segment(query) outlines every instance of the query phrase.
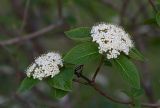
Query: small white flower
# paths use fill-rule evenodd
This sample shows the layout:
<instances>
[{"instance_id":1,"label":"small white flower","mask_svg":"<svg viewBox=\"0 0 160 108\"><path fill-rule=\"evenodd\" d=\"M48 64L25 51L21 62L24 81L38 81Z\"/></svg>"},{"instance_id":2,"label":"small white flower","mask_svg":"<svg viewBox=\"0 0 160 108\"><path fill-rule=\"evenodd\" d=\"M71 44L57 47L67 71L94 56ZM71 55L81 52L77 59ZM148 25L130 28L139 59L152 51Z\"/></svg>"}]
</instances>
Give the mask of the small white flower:
<instances>
[{"instance_id":1,"label":"small white flower","mask_svg":"<svg viewBox=\"0 0 160 108\"><path fill-rule=\"evenodd\" d=\"M60 72L59 68L63 66L62 58L61 58L60 54L53 52L49 52L49 53L41 55L40 57L36 58L34 63L29 66L26 72L27 76L30 77L32 76L35 80L36 79L42 80L42 79L47 77L49 76L53 77L59 73Z\"/></svg>"},{"instance_id":2,"label":"small white flower","mask_svg":"<svg viewBox=\"0 0 160 108\"><path fill-rule=\"evenodd\" d=\"M134 47L133 46L132 40L130 38L129 34L128 34L120 27L115 25L102 23L92 27L91 32L91 36L93 39L92 41L96 42L99 46L98 49L99 47L99 53L104 54L106 55L108 59L115 58L117 58L120 53L122 52L126 54L127 56L129 53L130 48Z\"/></svg>"}]
</instances>

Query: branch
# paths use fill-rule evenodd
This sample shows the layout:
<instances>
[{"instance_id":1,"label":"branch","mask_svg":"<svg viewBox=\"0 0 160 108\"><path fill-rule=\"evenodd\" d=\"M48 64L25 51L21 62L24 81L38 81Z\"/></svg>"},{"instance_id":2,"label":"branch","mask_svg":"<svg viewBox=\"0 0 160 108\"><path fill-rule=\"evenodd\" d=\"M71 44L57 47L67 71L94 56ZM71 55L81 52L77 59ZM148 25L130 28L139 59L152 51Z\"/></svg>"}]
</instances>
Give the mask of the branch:
<instances>
[{"instance_id":1,"label":"branch","mask_svg":"<svg viewBox=\"0 0 160 108\"><path fill-rule=\"evenodd\" d=\"M26 3L24 11L23 19L22 24L20 30L20 32L22 32L26 24L27 19L28 17L28 13L30 2L30 0L27 0Z\"/></svg>"},{"instance_id":2,"label":"branch","mask_svg":"<svg viewBox=\"0 0 160 108\"><path fill-rule=\"evenodd\" d=\"M131 101L124 101L115 99L104 92L97 86L97 84L85 76L81 73L77 73L75 70L75 75L79 76L78 77L83 79L87 82L88 82L89 85L93 88L101 95L111 101L116 103L129 105L133 105L134 107L134 103ZM160 107L160 104L154 104L146 103L142 103L141 106L146 107ZM79 81L75 81L78 83L79 83Z\"/></svg>"},{"instance_id":3,"label":"branch","mask_svg":"<svg viewBox=\"0 0 160 108\"><path fill-rule=\"evenodd\" d=\"M22 5L21 4L21 0L10 0L13 11L16 15L18 18L23 19L23 15L24 9Z\"/></svg>"},{"instance_id":4,"label":"branch","mask_svg":"<svg viewBox=\"0 0 160 108\"><path fill-rule=\"evenodd\" d=\"M148 0L155 12L158 12L155 5L154 4L152 0Z\"/></svg>"},{"instance_id":5,"label":"branch","mask_svg":"<svg viewBox=\"0 0 160 108\"><path fill-rule=\"evenodd\" d=\"M61 24L55 24L57 25L51 24L53 25L49 25L49 26L42 29L38 31L32 33L24 36L18 37L4 41L0 41L0 45L4 46L5 45L9 45L18 43L23 41L24 44L24 41L30 40L35 38L38 37L42 36L42 34L46 33L53 30L54 29L58 28Z\"/></svg>"},{"instance_id":6,"label":"branch","mask_svg":"<svg viewBox=\"0 0 160 108\"><path fill-rule=\"evenodd\" d=\"M85 85L90 85L86 82L83 82L77 79L73 79L73 82L75 82Z\"/></svg>"},{"instance_id":7,"label":"branch","mask_svg":"<svg viewBox=\"0 0 160 108\"><path fill-rule=\"evenodd\" d=\"M132 102L130 101L125 101L117 100L108 95L101 90L100 90L98 86L94 83L94 84L91 85L98 93L110 100L116 103L127 104L132 104Z\"/></svg>"},{"instance_id":8,"label":"branch","mask_svg":"<svg viewBox=\"0 0 160 108\"><path fill-rule=\"evenodd\" d=\"M98 88L97 84L82 74L80 73L78 73L75 75L80 74L78 76L83 79L87 82L88 82L88 84L92 87L100 94L110 100L116 103L127 104L131 104L131 102L127 101L122 101L116 100L102 91ZM78 83L79 83L79 82L78 81Z\"/></svg>"},{"instance_id":9,"label":"branch","mask_svg":"<svg viewBox=\"0 0 160 108\"><path fill-rule=\"evenodd\" d=\"M117 100L112 97L109 96L101 90L100 90L96 84L92 85L94 84L90 85L100 94L113 102L123 104L133 105L134 107L134 103L131 101L127 101ZM142 103L141 106L144 107L160 107L160 104L154 104L146 103Z\"/></svg>"},{"instance_id":10,"label":"branch","mask_svg":"<svg viewBox=\"0 0 160 108\"><path fill-rule=\"evenodd\" d=\"M99 64L96 70L92 79L93 82L95 82L96 77L101 68L103 64L104 57L102 56L100 60Z\"/></svg>"}]
</instances>

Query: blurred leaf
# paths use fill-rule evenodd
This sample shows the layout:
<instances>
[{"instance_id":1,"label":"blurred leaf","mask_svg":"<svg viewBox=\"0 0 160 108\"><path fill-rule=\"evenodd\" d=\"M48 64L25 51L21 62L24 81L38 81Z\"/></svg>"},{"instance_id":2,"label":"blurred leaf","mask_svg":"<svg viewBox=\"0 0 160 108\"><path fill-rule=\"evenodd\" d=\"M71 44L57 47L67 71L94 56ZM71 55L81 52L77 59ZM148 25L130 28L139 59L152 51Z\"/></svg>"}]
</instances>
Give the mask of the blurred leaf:
<instances>
[{"instance_id":1,"label":"blurred leaf","mask_svg":"<svg viewBox=\"0 0 160 108\"><path fill-rule=\"evenodd\" d=\"M141 108L141 104L140 95L141 97L144 93L144 90L140 88L131 88L131 90L129 91L124 90L123 92L127 95L132 99L134 104L136 105L131 107L133 108Z\"/></svg>"},{"instance_id":2,"label":"blurred leaf","mask_svg":"<svg viewBox=\"0 0 160 108\"><path fill-rule=\"evenodd\" d=\"M9 38L5 35L1 34L0 35L0 39L1 41Z\"/></svg>"},{"instance_id":3,"label":"blurred leaf","mask_svg":"<svg viewBox=\"0 0 160 108\"><path fill-rule=\"evenodd\" d=\"M141 101L140 97L143 93L144 95L144 93L143 89L139 88L141 89L132 88L131 91L131 96L134 102L135 106L132 108L141 108Z\"/></svg>"},{"instance_id":4,"label":"blurred leaf","mask_svg":"<svg viewBox=\"0 0 160 108\"><path fill-rule=\"evenodd\" d=\"M13 56L17 61L17 65L18 65L20 69L24 70L29 63L28 61L28 57L26 53L26 52L16 49L13 53L14 55Z\"/></svg>"},{"instance_id":5,"label":"blurred leaf","mask_svg":"<svg viewBox=\"0 0 160 108\"><path fill-rule=\"evenodd\" d=\"M0 22L2 25L3 23L5 27L9 27L13 29L13 27L19 27L21 25L21 21L14 15L10 14L5 16L4 15L0 17Z\"/></svg>"},{"instance_id":6,"label":"blurred leaf","mask_svg":"<svg viewBox=\"0 0 160 108\"><path fill-rule=\"evenodd\" d=\"M126 90L122 91L127 95L132 98L137 98L143 95L144 94L144 90L141 88L139 89L135 88L131 88L131 90L129 91L124 91Z\"/></svg>"},{"instance_id":7,"label":"blurred leaf","mask_svg":"<svg viewBox=\"0 0 160 108\"><path fill-rule=\"evenodd\" d=\"M160 13L159 11L156 15L156 20L158 25L160 26Z\"/></svg>"},{"instance_id":8,"label":"blurred leaf","mask_svg":"<svg viewBox=\"0 0 160 108\"><path fill-rule=\"evenodd\" d=\"M34 5L40 6L43 5L43 7L49 6L48 7L49 9L50 6L54 6L52 5L56 2L55 1L51 1L37 0L32 0L30 1L30 5L31 5L35 6ZM24 0L24 4L27 2Z\"/></svg>"},{"instance_id":9,"label":"blurred leaf","mask_svg":"<svg viewBox=\"0 0 160 108\"><path fill-rule=\"evenodd\" d=\"M113 60L112 63L115 68L119 71L123 79L133 88L138 88L139 90L140 86L140 80L138 72L135 65L125 56L124 55L120 55L119 58Z\"/></svg>"},{"instance_id":10,"label":"blurred leaf","mask_svg":"<svg viewBox=\"0 0 160 108\"><path fill-rule=\"evenodd\" d=\"M89 0L85 1L87 0L74 0L74 1L78 7L84 10L87 14L92 16L93 17L91 18L100 19L98 13L95 11L95 7L97 9L97 7L96 7L91 6L94 4L92 3L97 1Z\"/></svg>"},{"instance_id":11,"label":"blurred leaf","mask_svg":"<svg viewBox=\"0 0 160 108\"><path fill-rule=\"evenodd\" d=\"M159 1L159 3L155 5L156 8L159 12L160 10L160 0ZM157 0L157 1L158 1L159 0Z\"/></svg>"},{"instance_id":12,"label":"blurred leaf","mask_svg":"<svg viewBox=\"0 0 160 108\"><path fill-rule=\"evenodd\" d=\"M131 91L132 97L138 97L142 95L143 93L144 95L144 90L140 88L141 89L132 88Z\"/></svg>"},{"instance_id":13,"label":"blurred leaf","mask_svg":"<svg viewBox=\"0 0 160 108\"><path fill-rule=\"evenodd\" d=\"M72 81L74 73L74 70L71 68L64 68L60 71L61 72L52 78L48 78L47 80L48 84L54 88L59 89L65 91L71 91L72 87Z\"/></svg>"},{"instance_id":14,"label":"blurred leaf","mask_svg":"<svg viewBox=\"0 0 160 108\"><path fill-rule=\"evenodd\" d=\"M155 19L156 18L152 18L144 20L144 24L146 24L153 25L151 24L156 25L157 25L157 23Z\"/></svg>"},{"instance_id":15,"label":"blurred leaf","mask_svg":"<svg viewBox=\"0 0 160 108\"><path fill-rule=\"evenodd\" d=\"M100 1L95 0L95 2L92 1L94 0L91 0L91 4L90 4L93 11L96 16L97 13L98 17L97 16L95 17L99 18L99 20L106 22L112 22L113 21L113 17L114 19L116 15L117 17L118 12L117 14L117 10L116 12L115 10L110 8L104 4L99 2ZM105 11L107 14L104 14L104 9Z\"/></svg>"},{"instance_id":16,"label":"blurred leaf","mask_svg":"<svg viewBox=\"0 0 160 108\"><path fill-rule=\"evenodd\" d=\"M87 63L91 61L95 60L95 59L100 57L100 55L98 51L98 46L97 48L96 44L88 42L86 43L80 44L71 49L64 57L64 61L68 63L77 64L82 64Z\"/></svg>"},{"instance_id":17,"label":"blurred leaf","mask_svg":"<svg viewBox=\"0 0 160 108\"><path fill-rule=\"evenodd\" d=\"M141 106L141 102L140 98L134 98L133 100L135 105L131 108L143 108Z\"/></svg>"},{"instance_id":18,"label":"blurred leaf","mask_svg":"<svg viewBox=\"0 0 160 108\"><path fill-rule=\"evenodd\" d=\"M18 92L24 92L30 89L38 83L40 81L38 79L34 79L30 77L31 78L27 77L21 82L20 88L19 86Z\"/></svg>"},{"instance_id":19,"label":"blurred leaf","mask_svg":"<svg viewBox=\"0 0 160 108\"><path fill-rule=\"evenodd\" d=\"M15 77L14 79L13 74L7 75L9 74L3 74L3 71L6 70L9 72L12 72L12 69L8 69L11 67L5 66L0 65L0 69L2 73L1 72L0 79L0 94L7 95L9 92L13 92L13 88L14 90L16 88L17 90L17 86L15 86L15 82L12 80L15 80ZM5 85L4 83L5 81Z\"/></svg>"},{"instance_id":20,"label":"blurred leaf","mask_svg":"<svg viewBox=\"0 0 160 108\"><path fill-rule=\"evenodd\" d=\"M99 22L100 21L105 21L109 22L113 21L113 17L118 14L117 13L117 12L109 7L102 3L97 0L86 0L88 1L84 0L74 0L74 1L76 4L81 10L81 11L84 10L87 14L87 16L91 16L90 20L92 17L94 20ZM105 11L107 14L104 14L104 9ZM86 16L82 16L82 18L84 17Z\"/></svg>"},{"instance_id":21,"label":"blurred leaf","mask_svg":"<svg viewBox=\"0 0 160 108\"><path fill-rule=\"evenodd\" d=\"M70 15L66 17L65 21L68 23L70 24L68 25L74 25L72 26L76 25L77 21L77 20L74 15Z\"/></svg>"},{"instance_id":22,"label":"blurred leaf","mask_svg":"<svg viewBox=\"0 0 160 108\"><path fill-rule=\"evenodd\" d=\"M65 32L66 35L70 38L74 40L83 41L87 41L91 39L90 32L90 28L88 27L80 27L78 28L72 29L68 31Z\"/></svg>"},{"instance_id":23,"label":"blurred leaf","mask_svg":"<svg viewBox=\"0 0 160 108\"><path fill-rule=\"evenodd\" d=\"M69 91L64 91L59 89L51 88L51 93L52 91L51 95L52 93L53 98L59 99L65 96L68 92Z\"/></svg>"},{"instance_id":24,"label":"blurred leaf","mask_svg":"<svg viewBox=\"0 0 160 108\"><path fill-rule=\"evenodd\" d=\"M144 61L145 60L144 56L135 48L132 48L129 53L129 56L134 59L137 60Z\"/></svg>"}]
</instances>

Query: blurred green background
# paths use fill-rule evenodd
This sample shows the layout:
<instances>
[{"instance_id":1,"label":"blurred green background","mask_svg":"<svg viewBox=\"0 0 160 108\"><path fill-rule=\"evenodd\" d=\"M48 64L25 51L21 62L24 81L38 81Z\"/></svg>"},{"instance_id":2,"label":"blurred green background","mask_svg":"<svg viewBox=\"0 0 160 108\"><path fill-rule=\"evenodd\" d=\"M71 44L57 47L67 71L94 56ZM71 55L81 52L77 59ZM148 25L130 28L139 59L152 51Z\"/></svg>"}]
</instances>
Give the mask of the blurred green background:
<instances>
[{"instance_id":1,"label":"blurred green background","mask_svg":"<svg viewBox=\"0 0 160 108\"><path fill-rule=\"evenodd\" d=\"M74 90L62 99L58 100L51 97L49 88L46 84L42 83L39 84L30 91L22 94L16 94L16 91L25 74L26 67L33 61L33 59L43 53L50 51L55 51L64 54L77 43L69 39L64 35L64 31L77 27L89 27L102 22L111 23L121 25L132 37L135 43L135 44L148 60L144 63L135 61L141 75L142 85L145 89L145 92L141 100L152 102L159 100L160 94L160 67L159 69L160 61L160 31L156 17L156 13L157 13L148 0L0 0L0 43L7 42L4 40L8 40L16 38L22 38L28 34L31 34L42 29L52 24L63 23L54 29L47 32L38 37L5 45L0 45L0 108L127 108L127 106L113 103L101 96L90 87L74 83ZM124 92L128 87L124 82L118 73L111 69L111 68L104 65L97 79L97 83L110 95L119 99L124 100L128 99ZM95 69L98 62L86 64L84 68L84 73L89 77L91 77ZM160 9L159 1L153 0L156 10Z\"/></svg>"}]
</instances>

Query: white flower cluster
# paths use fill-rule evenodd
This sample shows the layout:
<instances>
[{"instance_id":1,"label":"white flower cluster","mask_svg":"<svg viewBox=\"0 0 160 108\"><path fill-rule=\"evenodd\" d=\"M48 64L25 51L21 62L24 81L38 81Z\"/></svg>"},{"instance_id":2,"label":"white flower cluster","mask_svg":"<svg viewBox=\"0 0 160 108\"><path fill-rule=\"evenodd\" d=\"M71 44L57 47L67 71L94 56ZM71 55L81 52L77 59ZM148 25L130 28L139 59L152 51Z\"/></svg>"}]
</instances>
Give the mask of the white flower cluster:
<instances>
[{"instance_id":1,"label":"white flower cluster","mask_svg":"<svg viewBox=\"0 0 160 108\"><path fill-rule=\"evenodd\" d=\"M99 53L103 54L107 54L106 55L108 59L114 58L117 58L120 53L120 52L124 52L127 56L128 55L130 48L133 47L133 44L131 39L130 38L129 34L126 33L122 28L115 25L102 23L102 24L97 25L92 27L91 32L91 37L92 37L94 42L95 42L99 45L98 49L99 47Z\"/></svg>"},{"instance_id":2,"label":"white flower cluster","mask_svg":"<svg viewBox=\"0 0 160 108\"><path fill-rule=\"evenodd\" d=\"M36 58L34 63L29 66L26 72L27 76L29 77L33 76L34 79L36 79L36 78L40 80L49 76L53 77L60 72L59 68L63 66L62 58L61 58L60 54L53 52L49 52L49 53L41 55L40 57Z\"/></svg>"}]
</instances>

